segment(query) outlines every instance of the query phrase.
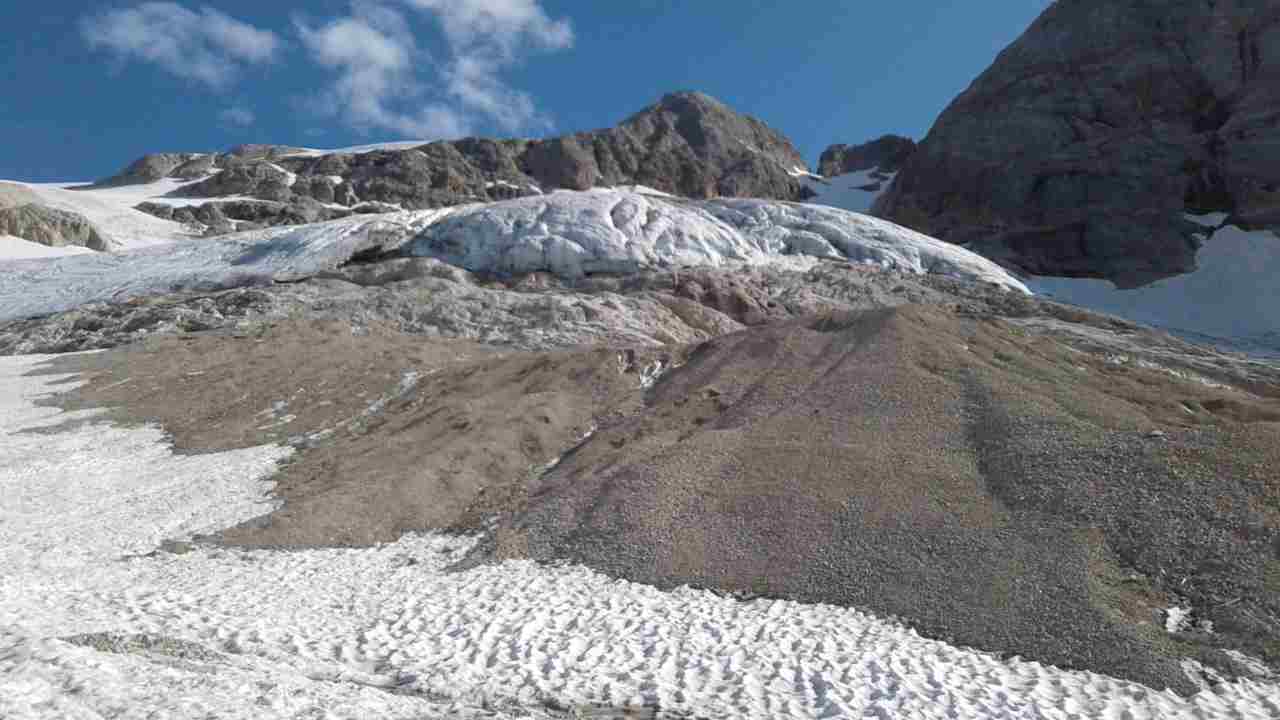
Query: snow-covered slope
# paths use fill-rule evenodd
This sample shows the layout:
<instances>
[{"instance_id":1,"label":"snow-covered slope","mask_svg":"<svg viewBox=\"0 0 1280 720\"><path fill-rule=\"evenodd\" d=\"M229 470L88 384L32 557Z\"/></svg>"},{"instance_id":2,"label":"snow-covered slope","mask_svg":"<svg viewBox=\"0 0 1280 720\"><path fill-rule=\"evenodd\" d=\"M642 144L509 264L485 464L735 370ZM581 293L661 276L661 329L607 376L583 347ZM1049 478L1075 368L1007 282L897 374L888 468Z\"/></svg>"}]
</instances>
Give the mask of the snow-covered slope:
<instances>
[{"instance_id":1,"label":"snow-covered slope","mask_svg":"<svg viewBox=\"0 0 1280 720\"><path fill-rule=\"evenodd\" d=\"M1035 292L1058 300L1109 313L1238 350L1280 356L1280 315L1275 310L1280 307L1280 238L1268 231L1247 232L1228 225L1215 232L1198 253L1199 269L1192 273L1163 280L1147 286L1130 290L1118 290L1110 282L1099 280L1038 277L1028 283ZM1224 216L1216 215L1198 219L1205 224L1222 222Z\"/></svg>"},{"instance_id":2,"label":"snow-covered slope","mask_svg":"<svg viewBox=\"0 0 1280 720\"><path fill-rule=\"evenodd\" d=\"M835 207L857 212L869 212L877 198L887 190L895 173L881 173L876 168L827 178L806 173L801 179L804 185L816 194L805 202Z\"/></svg>"},{"instance_id":3,"label":"snow-covered slope","mask_svg":"<svg viewBox=\"0 0 1280 720\"><path fill-rule=\"evenodd\" d=\"M934 273L994 283L1025 292L1024 286L998 266L970 252L876 218L840 210L796 203L735 199L692 201L607 189L561 193L465 207L427 227L409 248L413 254L432 256L474 271L522 272L545 271L572 277L595 272L631 272L643 267L718 266L733 262L756 264L776 261L783 256L842 259L915 273Z\"/></svg>"},{"instance_id":4,"label":"snow-covered slope","mask_svg":"<svg viewBox=\"0 0 1280 720\"><path fill-rule=\"evenodd\" d=\"M390 237L401 243L423 225L446 211L425 211L384 216L356 216L326 223L252 231L213 240L169 244L122 253L83 255L46 260L0 261L0 321L69 309L90 302L116 300L180 290L208 290L251 285L306 276L337 266L366 247L387 242Z\"/></svg>"},{"instance_id":5,"label":"snow-covered slope","mask_svg":"<svg viewBox=\"0 0 1280 720\"><path fill-rule=\"evenodd\" d=\"M7 235L0 235L0 260L7 259L27 259L63 257L73 255L91 254L95 251L79 246L52 247Z\"/></svg>"},{"instance_id":6,"label":"snow-covered slope","mask_svg":"<svg viewBox=\"0 0 1280 720\"><path fill-rule=\"evenodd\" d=\"M159 244L191 239L195 235L178 223L154 217L132 208L141 202L158 200L164 194L184 184L171 178L151 183L113 188L73 189L87 186L83 183L64 183L42 184L14 183L28 189L36 195L38 203L84 216L119 250L128 250ZM14 256L4 254L4 250L0 248L0 259ZM186 203L197 203L203 200L185 200Z\"/></svg>"},{"instance_id":7,"label":"snow-covered slope","mask_svg":"<svg viewBox=\"0 0 1280 720\"><path fill-rule=\"evenodd\" d=\"M518 272L547 271L571 277L591 272L632 272L641 268L789 262L813 263L815 258L845 259L913 273L934 273L998 284L1023 293L1026 287L998 266L972 253L875 218L809 205L750 200L686 201L615 190L581 192L563 192L496 203L373 216L358 216L305 226L283 227L123 253L22 261L0 262L0 321L61 311L86 303L187 289L214 289L303 277L340 265L356 253L376 245L385 250L400 248L405 254L434 257L475 271Z\"/></svg>"}]
</instances>

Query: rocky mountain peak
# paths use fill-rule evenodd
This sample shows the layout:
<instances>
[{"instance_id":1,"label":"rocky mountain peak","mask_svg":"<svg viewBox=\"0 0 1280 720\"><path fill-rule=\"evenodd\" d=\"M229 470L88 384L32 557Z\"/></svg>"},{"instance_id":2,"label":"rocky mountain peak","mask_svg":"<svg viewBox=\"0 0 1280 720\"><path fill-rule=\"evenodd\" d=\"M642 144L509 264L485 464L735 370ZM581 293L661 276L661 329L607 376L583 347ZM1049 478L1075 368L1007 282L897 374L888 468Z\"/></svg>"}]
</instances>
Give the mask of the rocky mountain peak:
<instances>
[{"instance_id":1,"label":"rocky mountain peak","mask_svg":"<svg viewBox=\"0 0 1280 720\"><path fill-rule=\"evenodd\" d=\"M1280 147L1275 128L1280 118L1280 11L1273 0L1192 3L1169 0L1109 0L1097 2L1061 1L1054 4L946 109L875 208L880 215L933 235L963 244L1038 274L1106 278L1127 287L1196 269L1196 253L1205 239L1205 229L1185 217L1189 213L1226 212L1232 224L1255 229L1280 225Z\"/></svg>"},{"instance_id":2,"label":"rocky mountain peak","mask_svg":"<svg viewBox=\"0 0 1280 720\"><path fill-rule=\"evenodd\" d=\"M896 173L916 149L917 145L911 138L895 135L885 135L875 140L859 145L836 144L828 147L820 156L818 173L825 177L832 177L860 171L877 170L886 173Z\"/></svg>"},{"instance_id":3,"label":"rocky mountain peak","mask_svg":"<svg viewBox=\"0 0 1280 720\"><path fill-rule=\"evenodd\" d=\"M266 224L291 224L316 215L310 201L325 205L324 217L340 216L373 205L413 210L536 195L556 189L582 190L604 186L644 185L689 198L738 197L796 200L807 196L794 174L808 166L789 139L759 120L739 113L702 92L682 91L668 94L615 127L539 140L470 138L405 147L404 143L351 151L323 152L279 145L242 145L220 154L168 153L147 156L96 186L147 183L163 178L199 180L173 191L179 196L210 198L219 208L191 208L182 214L213 229L231 227L245 229ZM244 201L245 197L274 204L274 214ZM137 208L150 213L165 213L161 205L149 204ZM237 195L237 203L215 200ZM220 223L222 214L233 223Z\"/></svg>"}]
</instances>

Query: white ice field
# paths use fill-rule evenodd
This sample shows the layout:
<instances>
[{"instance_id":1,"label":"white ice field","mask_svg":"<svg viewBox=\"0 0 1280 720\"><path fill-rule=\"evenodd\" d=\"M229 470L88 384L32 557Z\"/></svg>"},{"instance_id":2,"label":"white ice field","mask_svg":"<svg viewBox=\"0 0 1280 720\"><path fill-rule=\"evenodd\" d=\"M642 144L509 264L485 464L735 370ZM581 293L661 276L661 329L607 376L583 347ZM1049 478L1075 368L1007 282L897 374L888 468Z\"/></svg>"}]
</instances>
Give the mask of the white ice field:
<instances>
[{"instance_id":1,"label":"white ice field","mask_svg":"<svg viewBox=\"0 0 1280 720\"><path fill-rule=\"evenodd\" d=\"M690 589L668 592L607 578L581 567L512 562L460 572L445 571L474 540L417 535L377 548L282 552L198 548L185 554L151 553L163 540L232 524L268 510L271 468L287 451L270 447L192 456L174 455L159 428L116 428L85 413L66 414L34 403L74 378L28 374L47 357L0 357L0 564L0 718L418 718L613 717L628 707L636 717L833 718L1246 718L1280 718L1280 684L1248 679L1183 699L1134 684L953 647L852 609L764 600L741 602Z\"/></svg>"}]
</instances>

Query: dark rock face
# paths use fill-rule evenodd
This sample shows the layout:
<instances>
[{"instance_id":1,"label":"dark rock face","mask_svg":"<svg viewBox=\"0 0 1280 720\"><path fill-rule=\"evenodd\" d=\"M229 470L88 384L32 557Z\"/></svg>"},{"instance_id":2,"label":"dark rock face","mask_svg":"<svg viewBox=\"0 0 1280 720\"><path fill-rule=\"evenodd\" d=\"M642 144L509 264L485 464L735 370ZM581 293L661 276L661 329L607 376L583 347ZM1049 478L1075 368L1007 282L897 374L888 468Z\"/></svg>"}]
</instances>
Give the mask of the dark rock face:
<instances>
[{"instance_id":1,"label":"dark rock face","mask_svg":"<svg viewBox=\"0 0 1280 720\"><path fill-rule=\"evenodd\" d=\"M895 135L886 135L873 141L860 145L853 146L841 144L831 145L820 156L818 172L825 177L832 177L854 172L875 169L888 173L896 172L901 168L916 149L916 143L909 138Z\"/></svg>"},{"instance_id":2,"label":"dark rock face","mask_svg":"<svg viewBox=\"0 0 1280 720\"><path fill-rule=\"evenodd\" d=\"M271 226L305 224L341 218L362 211L363 206L347 209L340 209L329 207L309 198L294 196L287 202L252 200L216 201L194 206L176 207L159 203L148 202L137 205L135 209L163 219L203 228L203 232L210 236ZM375 211L384 212L388 209L379 208Z\"/></svg>"},{"instance_id":3,"label":"dark rock face","mask_svg":"<svg viewBox=\"0 0 1280 720\"><path fill-rule=\"evenodd\" d=\"M353 209L372 202L411 210L522 197L561 188L580 190L598 186L641 184L686 197L705 198L724 196L801 200L806 193L791 172L808 167L791 142L759 120L739 114L714 99L696 92L672 93L613 128L542 140L504 140L476 138L426 144L415 148L318 155L311 151L282 146L244 145L220 155L165 154L147 156L98 186L150 182L166 176L199 181L175 191L175 196L194 197L246 196L281 203L304 199ZM156 215L166 210L149 206L143 210Z\"/></svg>"},{"instance_id":4,"label":"dark rock face","mask_svg":"<svg viewBox=\"0 0 1280 720\"><path fill-rule=\"evenodd\" d=\"M52 247L79 246L98 251L107 251L111 249L109 241L101 235L95 226L79 214L32 203L9 208L0 208L0 235L9 235Z\"/></svg>"},{"instance_id":5,"label":"dark rock face","mask_svg":"<svg viewBox=\"0 0 1280 720\"><path fill-rule=\"evenodd\" d=\"M1272 0L1181 2L1171 0L1057 1L966 90L947 108L875 208L877 214L1040 274L1108 278L1125 287L1192 270L1205 233L1184 218L1184 212L1224 212L1243 227L1273 226L1280 218L1280 9Z\"/></svg>"},{"instance_id":6,"label":"dark rock face","mask_svg":"<svg viewBox=\"0 0 1280 720\"><path fill-rule=\"evenodd\" d=\"M97 182L90 186L94 188L111 187L152 182L167 177L186 177L193 163L200 163L206 156L196 153L157 153L146 155L135 161L119 174Z\"/></svg>"}]
</instances>

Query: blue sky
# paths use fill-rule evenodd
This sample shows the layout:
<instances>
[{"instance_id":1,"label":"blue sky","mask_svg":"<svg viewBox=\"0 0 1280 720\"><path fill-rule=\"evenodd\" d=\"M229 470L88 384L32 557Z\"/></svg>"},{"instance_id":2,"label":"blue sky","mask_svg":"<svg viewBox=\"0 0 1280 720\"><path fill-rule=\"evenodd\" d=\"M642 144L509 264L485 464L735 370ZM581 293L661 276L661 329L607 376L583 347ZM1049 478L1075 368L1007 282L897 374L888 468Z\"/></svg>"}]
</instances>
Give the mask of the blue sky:
<instances>
[{"instance_id":1,"label":"blue sky","mask_svg":"<svg viewBox=\"0 0 1280 720\"><path fill-rule=\"evenodd\" d=\"M699 89L765 121L791 138L811 164L829 143L860 142L891 131L920 138L943 107L1043 10L1048 0L898 0L892 3L804 0L792 3L746 0L210 0L204 3L57 0L0 3L0 132L0 177L30 181L80 180L109 175L144 152L222 150L245 141L335 147L392 139L424 139L464 134L535 137L609 126L674 89Z\"/></svg>"}]
</instances>

